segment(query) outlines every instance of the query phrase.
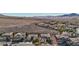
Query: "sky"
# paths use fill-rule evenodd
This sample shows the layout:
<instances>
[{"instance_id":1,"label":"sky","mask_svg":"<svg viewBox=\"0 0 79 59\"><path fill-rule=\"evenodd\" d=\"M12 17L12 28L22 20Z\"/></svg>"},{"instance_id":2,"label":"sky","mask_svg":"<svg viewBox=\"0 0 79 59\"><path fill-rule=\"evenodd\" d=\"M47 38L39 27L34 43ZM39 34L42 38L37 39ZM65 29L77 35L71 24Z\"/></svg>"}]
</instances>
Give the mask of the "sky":
<instances>
[{"instance_id":1,"label":"sky","mask_svg":"<svg viewBox=\"0 0 79 59\"><path fill-rule=\"evenodd\" d=\"M21 16L25 17L29 17L38 16L54 16L63 15L65 13L2 13L3 15L12 16L18 16L23 17Z\"/></svg>"}]
</instances>

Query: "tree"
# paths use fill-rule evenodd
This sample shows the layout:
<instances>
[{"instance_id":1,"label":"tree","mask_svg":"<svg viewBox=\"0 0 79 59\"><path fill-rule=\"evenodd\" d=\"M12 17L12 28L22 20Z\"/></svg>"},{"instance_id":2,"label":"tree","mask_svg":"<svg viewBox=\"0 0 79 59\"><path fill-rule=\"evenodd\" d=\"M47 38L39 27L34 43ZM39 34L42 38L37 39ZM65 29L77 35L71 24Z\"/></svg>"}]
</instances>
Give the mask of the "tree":
<instances>
[{"instance_id":1,"label":"tree","mask_svg":"<svg viewBox=\"0 0 79 59\"><path fill-rule=\"evenodd\" d=\"M60 33L61 35L63 31L64 33L65 29L62 27L59 29L58 30Z\"/></svg>"},{"instance_id":2,"label":"tree","mask_svg":"<svg viewBox=\"0 0 79 59\"><path fill-rule=\"evenodd\" d=\"M49 44L52 44L52 40L49 38L45 41Z\"/></svg>"},{"instance_id":3,"label":"tree","mask_svg":"<svg viewBox=\"0 0 79 59\"><path fill-rule=\"evenodd\" d=\"M1 35L5 33L0 33L0 36L3 36Z\"/></svg>"},{"instance_id":4,"label":"tree","mask_svg":"<svg viewBox=\"0 0 79 59\"><path fill-rule=\"evenodd\" d=\"M37 46L40 45L40 41L37 37L36 39L32 41L33 44Z\"/></svg>"}]
</instances>

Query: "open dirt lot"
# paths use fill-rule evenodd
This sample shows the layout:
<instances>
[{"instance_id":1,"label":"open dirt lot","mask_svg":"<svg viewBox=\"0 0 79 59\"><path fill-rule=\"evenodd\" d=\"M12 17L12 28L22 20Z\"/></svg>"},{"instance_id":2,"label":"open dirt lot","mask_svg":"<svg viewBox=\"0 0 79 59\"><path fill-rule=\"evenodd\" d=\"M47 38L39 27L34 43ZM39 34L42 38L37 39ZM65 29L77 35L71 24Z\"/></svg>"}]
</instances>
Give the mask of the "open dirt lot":
<instances>
[{"instance_id":1,"label":"open dirt lot","mask_svg":"<svg viewBox=\"0 0 79 59\"><path fill-rule=\"evenodd\" d=\"M35 20L27 19L10 19L0 18L0 27L10 27L18 25L28 25L33 23L40 22L39 20Z\"/></svg>"}]
</instances>

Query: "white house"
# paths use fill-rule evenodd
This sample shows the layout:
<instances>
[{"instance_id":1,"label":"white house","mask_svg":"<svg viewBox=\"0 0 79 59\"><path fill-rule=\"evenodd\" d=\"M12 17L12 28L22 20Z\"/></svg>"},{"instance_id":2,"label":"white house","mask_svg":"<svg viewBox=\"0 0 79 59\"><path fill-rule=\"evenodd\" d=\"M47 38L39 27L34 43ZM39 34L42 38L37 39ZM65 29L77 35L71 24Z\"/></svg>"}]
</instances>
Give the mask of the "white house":
<instances>
[{"instance_id":1,"label":"white house","mask_svg":"<svg viewBox=\"0 0 79 59\"><path fill-rule=\"evenodd\" d=\"M76 34L79 34L79 28L76 28Z\"/></svg>"},{"instance_id":2,"label":"white house","mask_svg":"<svg viewBox=\"0 0 79 59\"><path fill-rule=\"evenodd\" d=\"M18 38L23 38L23 35L21 33L17 33L16 35L15 33L15 38L20 39Z\"/></svg>"}]
</instances>

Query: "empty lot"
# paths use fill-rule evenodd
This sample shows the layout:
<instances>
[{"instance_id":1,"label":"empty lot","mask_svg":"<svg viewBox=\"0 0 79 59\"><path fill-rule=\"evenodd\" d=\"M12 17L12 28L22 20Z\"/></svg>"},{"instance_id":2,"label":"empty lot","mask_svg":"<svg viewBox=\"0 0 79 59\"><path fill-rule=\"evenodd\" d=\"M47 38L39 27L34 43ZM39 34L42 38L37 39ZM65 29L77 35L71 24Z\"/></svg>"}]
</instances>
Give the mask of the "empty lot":
<instances>
[{"instance_id":1,"label":"empty lot","mask_svg":"<svg viewBox=\"0 0 79 59\"><path fill-rule=\"evenodd\" d=\"M11 19L7 18L9 19L1 18L0 19L0 27L10 27L18 25L28 25L33 23L40 22L39 20L26 19Z\"/></svg>"}]
</instances>

